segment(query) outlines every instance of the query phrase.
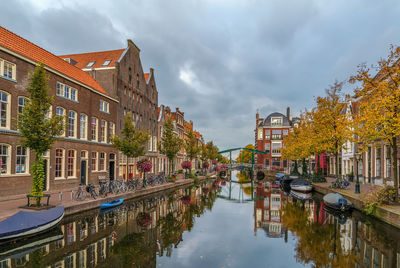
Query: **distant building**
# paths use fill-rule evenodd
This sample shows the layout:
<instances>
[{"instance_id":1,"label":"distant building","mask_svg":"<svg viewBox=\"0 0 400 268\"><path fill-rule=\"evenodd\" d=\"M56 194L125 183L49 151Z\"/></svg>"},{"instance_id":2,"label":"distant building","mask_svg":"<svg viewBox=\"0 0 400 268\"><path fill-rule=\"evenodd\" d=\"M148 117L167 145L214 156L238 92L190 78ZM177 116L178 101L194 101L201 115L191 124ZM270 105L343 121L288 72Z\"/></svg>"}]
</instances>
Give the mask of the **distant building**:
<instances>
[{"instance_id":1,"label":"distant building","mask_svg":"<svg viewBox=\"0 0 400 268\"><path fill-rule=\"evenodd\" d=\"M286 115L278 112L271 113L265 118L260 118L257 111L256 118L256 131L255 144L256 150L264 151L268 154L256 154L256 163L261 166L268 169L273 167L280 168L289 168L288 161L283 159L282 158L281 150L283 146L283 137L288 135L292 128L293 124L298 123L297 117L293 121L290 115L290 109L288 106Z\"/></svg>"}]
</instances>

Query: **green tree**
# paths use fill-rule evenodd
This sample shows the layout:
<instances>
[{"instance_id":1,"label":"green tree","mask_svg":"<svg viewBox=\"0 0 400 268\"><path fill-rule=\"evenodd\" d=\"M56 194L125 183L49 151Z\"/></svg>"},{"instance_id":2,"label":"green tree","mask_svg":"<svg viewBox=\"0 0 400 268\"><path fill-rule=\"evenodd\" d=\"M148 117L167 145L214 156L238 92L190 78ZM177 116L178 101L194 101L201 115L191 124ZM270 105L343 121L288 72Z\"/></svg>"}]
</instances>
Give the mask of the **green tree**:
<instances>
[{"instance_id":1,"label":"green tree","mask_svg":"<svg viewBox=\"0 0 400 268\"><path fill-rule=\"evenodd\" d=\"M241 151L238 156L236 160L239 163L251 163L252 161L252 152L250 151L245 150L241 150ZM245 148L250 149L255 149L254 145L250 144L249 144L245 146Z\"/></svg>"},{"instance_id":2,"label":"green tree","mask_svg":"<svg viewBox=\"0 0 400 268\"><path fill-rule=\"evenodd\" d=\"M124 126L121 132L122 138L115 135L111 138L111 142L113 146L124 154L128 157L134 158L145 155L147 149L147 145L150 138L149 134L140 130L137 130L134 126L132 120L132 114L128 112L125 118Z\"/></svg>"},{"instance_id":3,"label":"green tree","mask_svg":"<svg viewBox=\"0 0 400 268\"><path fill-rule=\"evenodd\" d=\"M218 147L214 145L212 141L210 141L204 146L206 146L207 158L211 161L216 159L218 155L218 151L219 151Z\"/></svg>"},{"instance_id":4,"label":"green tree","mask_svg":"<svg viewBox=\"0 0 400 268\"><path fill-rule=\"evenodd\" d=\"M187 134L187 138L185 141L184 146L186 153L186 154L190 161L191 161L196 158L199 152L199 148L197 145L197 138L192 130L189 130L191 131Z\"/></svg>"},{"instance_id":5,"label":"green tree","mask_svg":"<svg viewBox=\"0 0 400 268\"><path fill-rule=\"evenodd\" d=\"M169 171L173 170L173 161L179 151L181 150L182 146L182 141L179 137L174 134L174 126L173 122L171 118L170 118L165 121L164 125L164 129L160 144L159 145L159 149L160 153L165 155L168 159L170 164L170 169Z\"/></svg>"},{"instance_id":6,"label":"green tree","mask_svg":"<svg viewBox=\"0 0 400 268\"><path fill-rule=\"evenodd\" d=\"M64 121L62 116L54 115L50 117L49 112L53 101L53 97L49 96L50 88L48 84L49 79L42 63L39 63L36 67L34 72L30 74L29 85L26 91L29 93L29 97L22 112L18 116L18 128L22 136L21 145L26 148L30 149L34 152L35 156L31 169L33 180L31 191L31 195L43 195L43 184L45 180L44 163L42 156L42 154L51 149L51 147L57 136L61 135L64 129ZM40 198L36 199L38 206L40 203Z\"/></svg>"}]
</instances>

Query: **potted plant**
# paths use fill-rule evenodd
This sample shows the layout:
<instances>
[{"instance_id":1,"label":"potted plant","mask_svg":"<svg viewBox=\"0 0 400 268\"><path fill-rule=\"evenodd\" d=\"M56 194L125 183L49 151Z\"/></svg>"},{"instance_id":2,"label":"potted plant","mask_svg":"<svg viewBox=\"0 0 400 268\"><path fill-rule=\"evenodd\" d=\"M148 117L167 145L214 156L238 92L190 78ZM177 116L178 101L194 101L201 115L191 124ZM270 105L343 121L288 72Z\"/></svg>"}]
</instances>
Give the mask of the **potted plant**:
<instances>
[{"instance_id":1,"label":"potted plant","mask_svg":"<svg viewBox=\"0 0 400 268\"><path fill-rule=\"evenodd\" d=\"M185 168L185 177L186 179L188 174L187 173L188 168L190 170L192 167L192 162L190 161L183 161L181 165L184 170Z\"/></svg>"},{"instance_id":2,"label":"potted plant","mask_svg":"<svg viewBox=\"0 0 400 268\"><path fill-rule=\"evenodd\" d=\"M146 185L146 181L145 176L146 172L147 172L151 171L152 165L151 161L147 160L148 159L145 159L138 161L136 165L137 165L138 170L143 173L143 187L147 186Z\"/></svg>"}]
</instances>

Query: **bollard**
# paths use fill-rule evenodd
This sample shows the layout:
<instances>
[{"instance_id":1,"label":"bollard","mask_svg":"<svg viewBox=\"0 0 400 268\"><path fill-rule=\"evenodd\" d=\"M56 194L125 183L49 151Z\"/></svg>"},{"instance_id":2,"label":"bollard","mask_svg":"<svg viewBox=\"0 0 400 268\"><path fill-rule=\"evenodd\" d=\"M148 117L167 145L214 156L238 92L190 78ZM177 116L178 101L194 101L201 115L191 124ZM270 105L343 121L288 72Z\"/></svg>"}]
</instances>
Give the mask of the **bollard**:
<instances>
[{"instance_id":1,"label":"bollard","mask_svg":"<svg viewBox=\"0 0 400 268\"><path fill-rule=\"evenodd\" d=\"M73 200L73 190L71 190L71 200Z\"/></svg>"},{"instance_id":2,"label":"bollard","mask_svg":"<svg viewBox=\"0 0 400 268\"><path fill-rule=\"evenodd\" d=\"M59 192L59 202L62 202L62 197L63 193L61 192Z\"/></svg>"}]
</instances>

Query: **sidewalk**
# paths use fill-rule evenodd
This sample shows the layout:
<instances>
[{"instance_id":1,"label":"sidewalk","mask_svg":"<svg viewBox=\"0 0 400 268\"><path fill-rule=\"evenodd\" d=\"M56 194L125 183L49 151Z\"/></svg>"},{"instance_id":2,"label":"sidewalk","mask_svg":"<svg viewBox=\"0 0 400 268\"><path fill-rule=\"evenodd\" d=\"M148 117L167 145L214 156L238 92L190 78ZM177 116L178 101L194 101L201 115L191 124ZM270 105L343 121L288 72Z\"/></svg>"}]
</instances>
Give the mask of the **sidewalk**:
<instances>
[{"instance_id":1,"label":"sidewalk","mask_svg":"<svg viewBox=\"0 0 400 268\"><path fill-rule=\"evenodd\" d=\"M93 199L89 196L83 201L76 201L71 199L71 189L63 190L62 199L60 200L59 191L52 192L50 191L51 196L49 204L56 206L65 206L65 215L68 215L87 210L99 207L103 203L111 201L117 198L132 199L141 197L166 190L188 186L193 184L193 180L181 178L177 180L178 181L165 183L161 185L151 186L132 192L129 192L115 195L111 194L104 198ZM15 195L0 199L0 221L11 216L19 211L33 211L35 210L22 209L21 206L25 206L27 203L26 195ZM201 176L200 181L207 179ZM77 187L72 190L76 191Z\"/></svg>"},{"instance_id":2,"label":"sidewalk","mask_svg":"<svg viewBox=\"0 0 400 268\"><path fill-rule=\"evenodd\" d=\"M355 194L355 180L345 189L336 189L330 188L331 183L336 179L334 178L328 177L326 183L313 183L315 190L316 191L322 194L326 194L328 193L335 192L339 193L351 201L356 209L362 210L363 206L362 201L364 196L371 191L375 190L380 188L381 186L372 185L368 184L360 184L360 194ZM400 228L400 203L395 205L384 205L376 208L374 216L385 222L398 228Z\"/></svg>"}]
</instances>

